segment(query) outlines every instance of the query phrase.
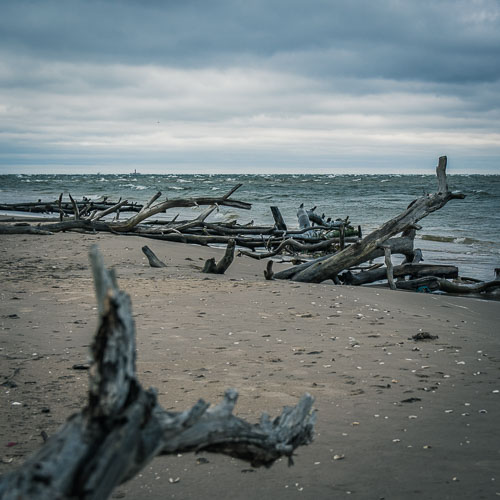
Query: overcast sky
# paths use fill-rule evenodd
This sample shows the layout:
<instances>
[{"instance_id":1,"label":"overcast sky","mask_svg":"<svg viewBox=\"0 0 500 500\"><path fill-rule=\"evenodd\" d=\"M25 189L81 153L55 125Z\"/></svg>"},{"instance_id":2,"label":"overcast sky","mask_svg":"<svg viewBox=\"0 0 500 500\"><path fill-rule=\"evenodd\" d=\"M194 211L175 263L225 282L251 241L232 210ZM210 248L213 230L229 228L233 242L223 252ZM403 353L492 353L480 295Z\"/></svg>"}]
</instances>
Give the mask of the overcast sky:
<instances>
[{"instance_id":1,"label":"overcast sky","mask_svg":"<svg viewBox=\"0 0 500 500\"><path fill-rule=\"evenodd\" d=\"M305 172L432 172L439 155L449 155L449 173L500 173L500 0L218 0L108 1L80 0L2 0L0 20L0 173L31 172L142 172Z\"/></svg>"}]
</instances>

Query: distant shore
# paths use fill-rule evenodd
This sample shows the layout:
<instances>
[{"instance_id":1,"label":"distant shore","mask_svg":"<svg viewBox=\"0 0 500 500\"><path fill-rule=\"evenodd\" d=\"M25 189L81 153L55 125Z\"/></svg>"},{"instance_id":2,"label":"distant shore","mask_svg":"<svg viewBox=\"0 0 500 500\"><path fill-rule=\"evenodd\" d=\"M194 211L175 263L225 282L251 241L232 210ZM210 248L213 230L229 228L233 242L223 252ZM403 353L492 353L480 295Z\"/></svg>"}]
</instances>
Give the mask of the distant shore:
<instances>
[{"instance_id":1,"label":"distant shore","mask_svg":"<svg viewBox=\"0 0 500 500\"><path fill-rule=\"evenodd\" d=\"M108 265L116 268L120 285L131 295L137 328L138 372L143 385L157 387L161 403L167 408L184 410L201 397L215 404L227 387L236 387L241 394L236 413L255 422L263 410L275 416L283 405L295 404L304 391L313 394L318 412L316 442L297 451L294 468L282 461L268 470L258 470L226 457L209 455L156 458L139 476L118 488L116 498L218 498L223 499L284 498L401 498L452 499L491 498L500 493L500 403L499 306L498 302L367 288L263 280L264 264L244 257L237 258L224 276L206 275L199 272L206 258L222 255L218 249L161 242L147 243L168 266L164 269L151 269L140 249L145 240L104 234L90 235L64 233L53 236L0 235L2 295L1 299L0 378L2 385L0 404L0 432L3 437L0 474L20 465L29 453L42 445L41 430L51 435L70 414L86 404L87 374L71 367L85 362L96 324L95 300L87 256L91 244L98 244ZM439 338L420 342L410 338L421 331Z\"/></svg>"}]
</instances>

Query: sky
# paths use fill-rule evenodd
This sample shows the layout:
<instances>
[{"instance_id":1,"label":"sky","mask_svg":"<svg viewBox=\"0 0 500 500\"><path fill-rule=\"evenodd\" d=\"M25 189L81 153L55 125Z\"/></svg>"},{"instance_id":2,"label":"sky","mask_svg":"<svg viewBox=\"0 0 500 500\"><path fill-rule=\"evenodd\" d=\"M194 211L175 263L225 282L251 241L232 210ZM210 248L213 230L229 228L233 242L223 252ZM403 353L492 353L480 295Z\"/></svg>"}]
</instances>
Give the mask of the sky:
<instances>
[{"instance_id":1,"label":"sky","mask_svg":"<svg viewBox=\"0 0 500 500\"><path fill-rule=\"evenodd\" d=\"M0 173L111 173L137 171L144 173L432 173L440 155L448 155L449 173L500 173L500 0L140 0L105 1L87 0L1 0L0 33Z\"/></svg>"}]
</instances>

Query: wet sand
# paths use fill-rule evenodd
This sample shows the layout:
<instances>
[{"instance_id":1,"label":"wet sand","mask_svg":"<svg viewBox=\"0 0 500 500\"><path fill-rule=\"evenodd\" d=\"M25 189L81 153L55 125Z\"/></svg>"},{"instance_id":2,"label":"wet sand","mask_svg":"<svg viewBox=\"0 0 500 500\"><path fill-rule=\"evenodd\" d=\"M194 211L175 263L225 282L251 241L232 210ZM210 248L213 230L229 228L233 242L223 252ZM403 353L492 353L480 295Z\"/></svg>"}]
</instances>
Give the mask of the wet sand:
<instances>
[{"instance_id":1,"label":"wet sand","mask_svg":"<svg viewBox=\"0 0 500 500\"><path fill-rule=\"evenodd\" d=\"M114 498L313 499L349 498L370 499L476 499L500 497L500 303L475 299L421 294L382 289L263 280L264 263L239 256L223 277L199 272L206 258L223 254L221 250L121 236L60 234L52 236L0 235L1 266L0 405L0 474L19 466L29 453L44 444L40 432L52 435L66 418L86 404L87 372L73 369L74 364L85 363L97 321L94 294L87 256L91 244L98 244L108 265L117 269L120 286L131 295L136 322L138 355L137 371L143 385L156 387L163 407L182 411L200 398L217 403L226 388L234 387L241 393L235 414L255 422L263 410L276 416L284 405L293 405L305 391L313 394L318 414L315 442L298 450L293 468L284 459L269 469L252 469L248 464L223 456L204 454L156 458L139 476L116 489ZM168 268L151 269L140 249L147 243ZM416 342L410 338L421 331L436 335L438 339Z\"/></svg>"}]
</instances>

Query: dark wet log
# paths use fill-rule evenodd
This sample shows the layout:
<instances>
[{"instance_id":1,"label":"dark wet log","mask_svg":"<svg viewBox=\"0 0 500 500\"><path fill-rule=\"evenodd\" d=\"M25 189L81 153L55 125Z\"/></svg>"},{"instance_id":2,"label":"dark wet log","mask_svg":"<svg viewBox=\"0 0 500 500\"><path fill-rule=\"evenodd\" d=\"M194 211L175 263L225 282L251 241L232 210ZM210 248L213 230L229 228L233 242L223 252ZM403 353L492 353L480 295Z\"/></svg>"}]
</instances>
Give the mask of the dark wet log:
<instances>
[{"instance_id":1,"label":"dark wet log","mask_svg":"<svg viewBox=\"0 0 500 500\"><path fill-rule=\"evenodd\" d=\"M500 280L485 281L472 284L460 284L449 281L443 278L432 276L417 279L397 282L397 288L402 289L422 291L428 291L430 292L439 290L448 293L456 294L460 295L465 294L478 294L495 290L500 288Z\"/></svg>"},{"instance_id":2,"label":"dark wet log","mask_svg":"<svg viewBox=\"0 0 500 500\"><path fill-rule=\"evenodd\" d=\"M453 199L464 199L464 194L448 192L446 180L446 165L448 159L444 156L439 158L439 164L437 168L438 188L437 193L427 195L413 201L405 211L382 225L359 242L352 245L323 261L316 263L304 270L293 275L292 280L303 282L314 282L318 283L334 277L344 270L366 261L368 256L391 237L403 231L431 213L441 208L449 201Z\"/></svg>"},{"instance_id":3,"label":"dark wet log","mask_svg":"<svg viewBox=\"0 0 500 500\"><path fill-rule=\"evenodd\" d=\"M202 272L206 273L219 274L224 274L233 261L234 257L235 247L235 239L230 239L226 248L225 254L220 261L216 265L214 257L206 261Z\"/></svg>"},{"instance_id":4,"label":"dark wet log","mask_svg":"<svg viewBox=\"0 0 500 500\"><path fill-rule=\"evenodd\" d=\"M468 294L481 293L499 288L500 288L500 280L495 280L477 283L468 285L464 284L459 284L451 282L445 279L440 278L436 278L436 280L439 290L449 293L458 294Z\"/></svg>"},{"instance_id":5,"label":"dark wet log","mask_svg":"<svg viewBox=\"0 0 500 500\"><path fill-rule=\"evenodd\" d=\"M275 226L277 230L287 231L287 227L285 223L281 213L278 207L276 206L271 206L270 208L275 222Z\"/></svg>"},{"instance_id":6,"label":"dark wet log","mask_svg":"<svg viewBox=\"0 0 500 500\"><path fill-rule=\"evenodd\" d=\"M281 242L273 251L263 253L240 250L239 254L260 260L266 258L272 257L280 253L285 249L294 250L302 252L308 252L325 251L332 252L335 250L335 246L338 242L338 238L328 240L324 240L313 244L305 244L290 238Z\"/></svg>"},{"instance_id":7,"label":"dark wet log","mask_svg":"<svg viewBox=\"0 0 500 500\"><path fill-rule=\"evenodd\" d=\"M238 396L235 390L227 390L221 403L211 408L201 399L190 409L180 412L166 411L159 404L154 389L145 390L137 380L135 363L136 357L135 329L129 296L118 288L115 275L105 269L101 256L94 247L91 256L100 321L91 350L92 362L89 372L89 394L87 406L77 414L73 414L57 432L48 438L47 442L18 468L0 478L0 499L5 500L28 499L32 500L67 499L103 500L109 497L116 486L132 478L157 455L202 451L221 453L247 461L256 466L269 466L282 456L290 460L295 449L312 441L315 415L312 411L313 398L309 394L304 395L295 407L286 407L278 418L271 420L264 413L258 424L250 424L232 414Z\"/></svg>"},{"instance_id":8,"label":"dark wet log","mask_svg":"<svg viewBox=\"0 0 500 500\"><path fill-rule=\"evenodd\" d=\"M143 252L146 256L148 260L150 267L159 268L167 267L166 264L161 261L151 249L147 246L143 246L142 249Z\"/></svg>"},{"instance_id":9,"label":"dark wet log","mask_svg":"<svg viewBox=\"0 0 500 500\"><path fill-rule=\"evenodd\" d=\"M26 234L47 235L51 235L55 233L47 230L37 228L30 225L8 225L0 224L0 234Z\"/></svg>"},{"instance_id":10,"label":"dark wet log","mask_svg":"<svg viewBox=\"0 0 500 500\"><path fill-rule=\"evenodd\" d=\"M273 265L273 261L271 260L269 260L267 264L266 268L264 271L264 275L266 280L272 280L274 275L274 273L272 269Z\"/></svg>"},{"instance_id":11,"label":"dark wet log","mask_svg":"<svg viewBox=\"0 0 500 500\"><path fill-rule=\"evenodd\" d=\"M399 278L409 276L413 279L428 276L440 277L453 279L458 277L458 269L456 266L448 265L414 264L403 264L393 267L393 276ZM341 274L341 278L345 284L356 286L371 283L385 279L387 275L387 268L380 268L360 272L355 274L349 271Z\"/></svg>"}]
</instances>

